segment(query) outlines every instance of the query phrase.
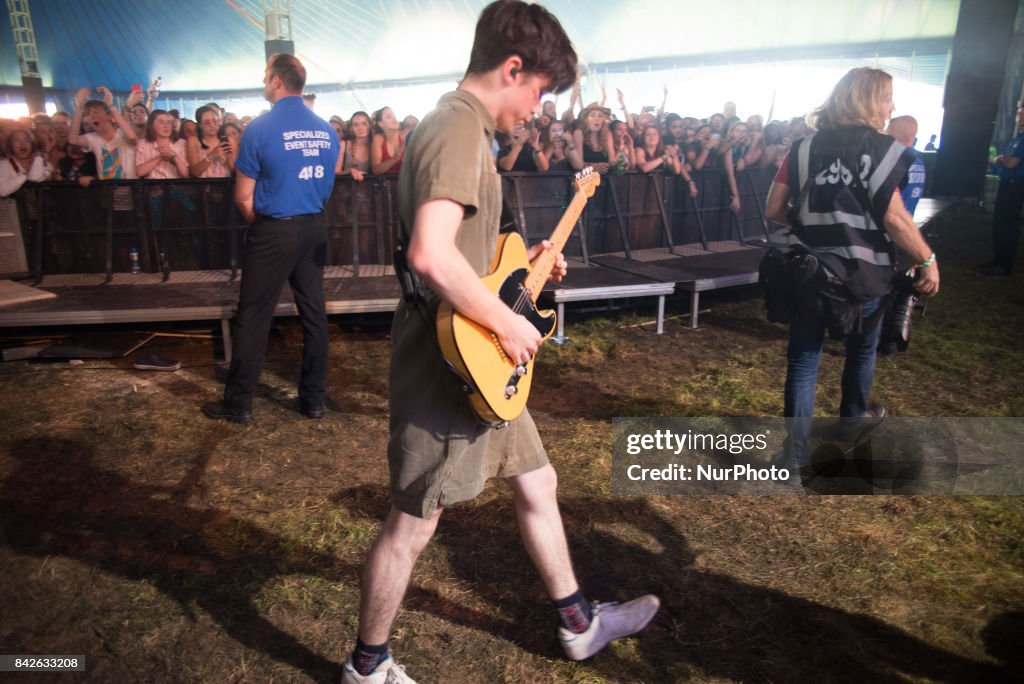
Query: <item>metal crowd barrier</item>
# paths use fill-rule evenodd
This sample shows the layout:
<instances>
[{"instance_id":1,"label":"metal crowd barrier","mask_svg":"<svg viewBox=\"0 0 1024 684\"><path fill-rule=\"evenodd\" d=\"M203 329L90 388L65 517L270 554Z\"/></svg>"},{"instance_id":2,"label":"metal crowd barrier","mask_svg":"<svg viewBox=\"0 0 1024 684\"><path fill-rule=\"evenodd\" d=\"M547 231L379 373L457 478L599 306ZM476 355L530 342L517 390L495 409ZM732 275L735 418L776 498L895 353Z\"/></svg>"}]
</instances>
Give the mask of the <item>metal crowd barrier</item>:
<instances>
[{"instance_id":1,"label":"metal crowd barrier","mask_svg":"<svg viewBox=\"0 0 1024 684\"><path fill-rule=\"evenodd\" d=\"M229 270L233 279L238 273L245 228L233 201L232 179L98 181L85 189L74 183L26 184L15 196L31 274L39 282L45 274L105 273L109 282L115 272L130 271L132 247L138 250L141 270L153 273L192 270ZM700 192L694 201L681 178L633 172L606 175L590 200L565 252L586 260L593 254L663 248L672 252L678 245L730 240L743 242L768 235L769 227L763 213L764 199L771 181L771 173L757 170L737 173L742 209L737 215L729 210L728 185L722 171L695 172L694 177ZM328 232L328 265L351 265L357 276L362 265L391 263L397 232L397 176L368 176L361 182L339 176L325 212ZM515 223L530 243L550 236L572 194L570 173L502 173L504 197Z\"/></svg>"}]
</instances>

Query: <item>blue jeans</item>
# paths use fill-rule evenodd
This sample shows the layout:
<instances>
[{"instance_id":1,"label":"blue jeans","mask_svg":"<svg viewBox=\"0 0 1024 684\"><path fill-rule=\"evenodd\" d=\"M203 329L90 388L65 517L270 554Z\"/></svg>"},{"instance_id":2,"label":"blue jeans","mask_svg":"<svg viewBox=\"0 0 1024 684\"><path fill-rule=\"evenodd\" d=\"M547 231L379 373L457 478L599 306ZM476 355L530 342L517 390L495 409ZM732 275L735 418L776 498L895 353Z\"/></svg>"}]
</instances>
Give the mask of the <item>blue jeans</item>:
<instances>
[{"instance_id":1,"label":"blue jeans","mask_svg":"<svg viewBox=\"0 0 1024 684\"><path fill-rule=\"evenodd\" d=\"M808 455L808 440L814 408L817 374L826 328L825 322L821 317L807 316L791 323L787 357L788 363L784 394L784 412L788 433L783 449L790 463L795 466L806 466ZM882 325L880 321L876 321L866 333L849 335L846 340L846 358L842 379L842 392L839 417L860 417L866 413L875 366L877 346ZM881 299L876 298L863 303L862 319L868 319L879 307Z\"/></svg>"}]
</instances>

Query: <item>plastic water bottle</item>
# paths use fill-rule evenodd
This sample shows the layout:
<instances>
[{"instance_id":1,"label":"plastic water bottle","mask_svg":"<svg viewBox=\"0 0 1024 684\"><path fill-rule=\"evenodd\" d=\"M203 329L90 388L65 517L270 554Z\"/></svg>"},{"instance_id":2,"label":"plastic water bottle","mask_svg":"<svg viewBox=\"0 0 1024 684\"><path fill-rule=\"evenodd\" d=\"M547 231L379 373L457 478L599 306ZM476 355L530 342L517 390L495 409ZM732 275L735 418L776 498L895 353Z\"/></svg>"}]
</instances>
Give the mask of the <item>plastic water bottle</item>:
<instances>
[{"instance_id":1,"label":"plastic water bottle","mask_svg":"<svg viewBox=\"0 0 1024 684\"><path fill-rule=\"evenodd\" d=\"M141 270L139 260L139 253L137 247L132 247L129 254L131 265L131 272L134 274L138 274Z\"/></svg>"}]
</instances>

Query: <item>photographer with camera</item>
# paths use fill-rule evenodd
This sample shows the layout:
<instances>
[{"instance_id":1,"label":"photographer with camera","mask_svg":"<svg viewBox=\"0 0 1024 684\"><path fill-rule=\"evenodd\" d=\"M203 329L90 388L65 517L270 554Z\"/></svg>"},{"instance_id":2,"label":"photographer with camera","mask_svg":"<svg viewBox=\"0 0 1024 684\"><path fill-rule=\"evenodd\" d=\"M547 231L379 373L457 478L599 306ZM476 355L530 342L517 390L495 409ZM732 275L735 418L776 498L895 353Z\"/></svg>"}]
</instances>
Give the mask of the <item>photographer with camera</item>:
<instances>
[{"instance_id":1,"label":"photographer with camera","mask_svg":"<svg viewBox=\"0 0 1024 684\"><path fill-rule=\"evenodd\" d=\"M904 207L898 185L914 159L912 154L891 137L881 133L893 110L891 75L873 68L856 68L847 73L813 116L817 132L794 142L791 152L784 158L766 201L766 217L791 228L789 242L798 257L794 271L802 280L794 283L794 308L789 337L784 403L788 433L780 463L792 473L807 465L810 424L813 413L818 368L826 327L833 337L845 337L846 358L842 379L841 417L876 422L886 415L885 407L868 405L879 339L882 298L892 291L895 273L895 244L907 253L916 271L915 290L929 297L939 290L939 270L934 255Z\"/></svg>"}]
</instances>

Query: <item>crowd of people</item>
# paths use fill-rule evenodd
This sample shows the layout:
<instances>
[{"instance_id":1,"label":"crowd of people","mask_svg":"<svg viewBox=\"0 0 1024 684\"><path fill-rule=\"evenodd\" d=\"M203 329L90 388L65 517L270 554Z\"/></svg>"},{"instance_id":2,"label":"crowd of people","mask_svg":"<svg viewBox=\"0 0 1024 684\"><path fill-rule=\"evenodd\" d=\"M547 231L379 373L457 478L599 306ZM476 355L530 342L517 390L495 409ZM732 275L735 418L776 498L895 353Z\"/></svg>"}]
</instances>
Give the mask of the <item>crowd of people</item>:
<instances>
[{"instance_id":1,"label":"crowd of people","mask_svg":"<svg viewBox=\"0 0 1024 684\"><path fill-rule=\"evenodd\" d=\"M757 113L741 120L734 103L726 101L721 112L702 118L686 116L646 106L638 115L630 111L620 90L615 113L601 101L583 106L579 84L572 89L567 108L558 116L556 99L545 99L540 117L508 133L497 132L492 150L497 168L502 171L535 172L580 170L587 165L602 173L619 173L631 170L679 175L688 183L693 197L699 192L691 174L704 169L720 169L727 175L733 211L741 209L735 173L752 167L777 168L792 141L810 132L803 117L765 122ZM232 177L242 135L252 116L240 117L211 102L196 109L193 119L183 118L178 111L154 108L155 92L132 91L121 108L115 107L113 93L101 86L96 99L84 88L76 93L74 115L59 111L52 115L38 114L18 120L0 120L0 156L0 197L12 194L27 181L68 181L87 186L95 180L205 178ZM389 106L371 113L356 110L347 120L335 114L327 119L341 141L336 175L348 175L358 182L368 175L399 174L408 140L419 120L411 115L400 120ZM307 107L314 108L315 94L303 96Z\"/></svg>"}]
</instances>

